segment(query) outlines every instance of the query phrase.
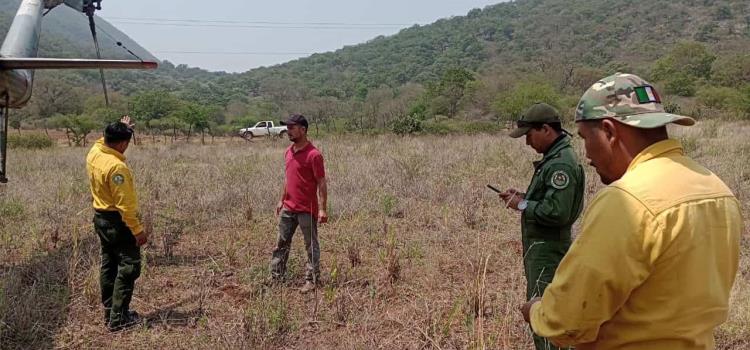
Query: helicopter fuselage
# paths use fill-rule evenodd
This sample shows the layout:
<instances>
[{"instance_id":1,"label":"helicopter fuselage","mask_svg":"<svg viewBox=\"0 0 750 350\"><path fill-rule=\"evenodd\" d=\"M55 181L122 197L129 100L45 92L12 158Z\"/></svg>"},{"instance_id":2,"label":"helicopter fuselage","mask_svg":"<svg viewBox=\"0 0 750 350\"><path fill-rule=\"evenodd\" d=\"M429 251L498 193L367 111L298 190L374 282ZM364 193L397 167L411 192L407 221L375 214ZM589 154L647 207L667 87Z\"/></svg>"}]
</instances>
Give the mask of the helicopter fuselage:
<instances>
[{"instance_id":1,"label":"helicopter fuselage","mask_svg":"<svg viewBox=\"0 0 750 350\"><path fill-rule=\"evenodd\" d=\"M41 30L41 17L46 5L42 0L24 0L20 6L13 22L7 33L4 41L0 49L0 57L14 57L19 58L36 57ZM0 70L0 98L0 106L5 106L6 98L9 103L8 107L19 108L26 104L31 96L32 83L34 74L32 70Z\"/></svg>"}]
</instances>

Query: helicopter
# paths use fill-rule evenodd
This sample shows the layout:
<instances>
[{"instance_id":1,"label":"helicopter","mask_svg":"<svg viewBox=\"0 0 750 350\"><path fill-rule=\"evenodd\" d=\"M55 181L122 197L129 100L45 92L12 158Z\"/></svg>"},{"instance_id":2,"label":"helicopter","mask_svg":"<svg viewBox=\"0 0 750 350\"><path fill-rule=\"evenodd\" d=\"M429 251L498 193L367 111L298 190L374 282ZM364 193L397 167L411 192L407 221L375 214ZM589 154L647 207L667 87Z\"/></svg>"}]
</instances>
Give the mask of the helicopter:
<instances>
[{"instance_id":1,"label":"helicopter","mask_svg":"<svg viewBox=\"0 0 750 350\"><path fill-rule=\"evenodd\" d=\"M106 102L109 103L103 69L154 69L158 66L157 62L140 60L111 60L101 59L94 18L94 12L101 9L101 0L22 0L22 1L0 48L0 184L8 181L6 174L8 123L10 108L17 109L26 105L31 97L35 69L99 69ZM63 4L87 15L90 28L96 49L98 59L83 59L41 58L37 57L42 21L45 14L54 8Z\"/></svg>"}]
</instances>

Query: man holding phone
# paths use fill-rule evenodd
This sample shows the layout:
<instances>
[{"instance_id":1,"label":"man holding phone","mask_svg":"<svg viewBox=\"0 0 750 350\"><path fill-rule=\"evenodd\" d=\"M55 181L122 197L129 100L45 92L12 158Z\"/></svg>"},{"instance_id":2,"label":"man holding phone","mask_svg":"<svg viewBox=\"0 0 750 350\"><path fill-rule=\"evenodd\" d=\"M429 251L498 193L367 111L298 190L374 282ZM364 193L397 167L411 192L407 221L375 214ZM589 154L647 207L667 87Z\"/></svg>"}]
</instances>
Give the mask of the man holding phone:
<instances>
[{"instance_id":1,"label":"man holding phone","mask_svg":"<svg viewBox=\"0 0 750 350\"><path fill-rule=\"evenodd\" d=\"M526 193L511 188L499 194L500 198L506 203L506 207L522 212L521 228L524 257L524 269L527 281L526 300L541 296L548 284L552 282L555 271L571 244L571 227L582 211L585 180L583 168L578 162L566 131L562 129L559 113L556 109L546 103L536 103L527 110L517 122L517 128L510 133L510 137L517 138L525 135L527 144L543 156L542 160L534 162L534 174ZM535 349L559 349L545 339L534 335Z\"/></svg>"}]
</instances>

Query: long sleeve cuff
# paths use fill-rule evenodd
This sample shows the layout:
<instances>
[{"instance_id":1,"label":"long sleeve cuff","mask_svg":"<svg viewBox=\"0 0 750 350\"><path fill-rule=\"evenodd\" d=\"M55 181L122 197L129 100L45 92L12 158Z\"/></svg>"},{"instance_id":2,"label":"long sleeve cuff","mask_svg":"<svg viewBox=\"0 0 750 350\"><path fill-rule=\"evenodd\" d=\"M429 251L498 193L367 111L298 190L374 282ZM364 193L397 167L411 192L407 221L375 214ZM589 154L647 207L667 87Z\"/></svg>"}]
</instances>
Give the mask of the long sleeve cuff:
<instances>
[{"instance_id":1,"label":"long sleeve cuff","mask_svg":"<svg viewBox=\"0 0 750 350\"><path fill-rule=\"evenodd\" d=\"M539 201L537 201L527 200L527 206L525 210L524 208L524 214L528 217L535 220L536 219L535 210L539 203Z\"/></svg>"}]
</instances>

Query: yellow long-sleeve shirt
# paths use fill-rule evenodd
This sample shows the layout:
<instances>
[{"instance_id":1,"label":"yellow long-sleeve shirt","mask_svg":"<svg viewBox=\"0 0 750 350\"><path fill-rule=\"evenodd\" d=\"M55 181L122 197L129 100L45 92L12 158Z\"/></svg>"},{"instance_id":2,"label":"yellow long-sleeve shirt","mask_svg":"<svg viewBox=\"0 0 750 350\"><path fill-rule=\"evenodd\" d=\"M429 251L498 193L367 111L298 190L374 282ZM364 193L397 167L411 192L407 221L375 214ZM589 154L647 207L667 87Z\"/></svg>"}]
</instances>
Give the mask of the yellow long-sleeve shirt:
<instances>
[{"instance_id":1,"label":"yellow long-sleeve shirt","mask_svg":"<svg viewBox=\"0 0 750 350\"><path fill-rule=\"evenodd\" d=\"M584 216L582 230L560 265L552 282L547 288L540 303L534 304L529 315L534 332L562 346L577 345L576 349L630 349L649 350L714 349L713 329L726 320L730 293L738 267L740 238L743 228L740 205L729 189L718 177L683 154L682 146L676 140L665 140L649 147L635 158L622 178L601 191L590 205Z\"/></svg>"},{"instance_id":2,"label":"yellow long-sleeve shirt","mask_svg":"<svg viewBox=\"0 0 750 350\"><path fill-rule=\"evenodd\" d=\"M135 190L133 176L125 162L125 156L119 152L107 146L101 137L92 147L87 156L87 171L90 182L90 187L93 199L93 206L95 210L106 211L118 211L125 223L134 235L142 234L143 228L137 215L138 211L138 202Z\"/></svg>"}]
</instances>

